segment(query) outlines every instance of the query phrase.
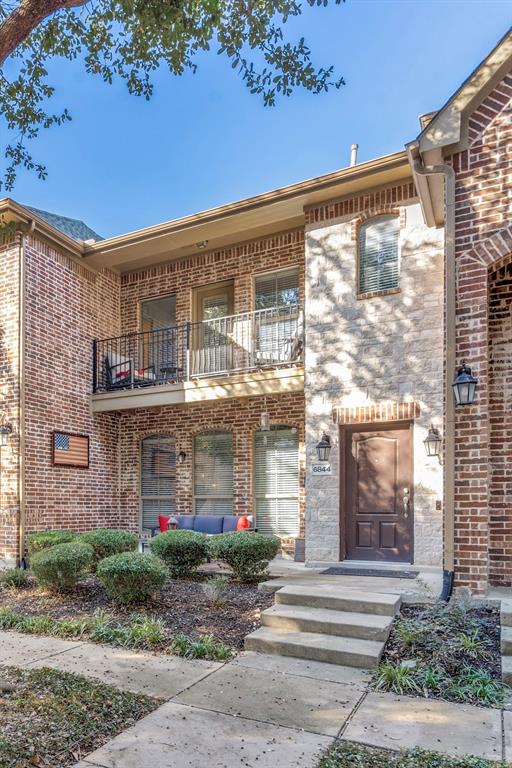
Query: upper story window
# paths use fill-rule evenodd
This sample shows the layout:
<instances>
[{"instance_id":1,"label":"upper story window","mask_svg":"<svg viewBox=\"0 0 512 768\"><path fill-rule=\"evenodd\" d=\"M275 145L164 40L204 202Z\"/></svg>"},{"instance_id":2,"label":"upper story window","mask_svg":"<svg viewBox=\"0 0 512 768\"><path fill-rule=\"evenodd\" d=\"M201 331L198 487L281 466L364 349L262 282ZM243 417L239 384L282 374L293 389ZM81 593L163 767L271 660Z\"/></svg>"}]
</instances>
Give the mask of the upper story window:
<instances>
[{"instance_id":1,"label":"upper story window","mask_svg":"<svg viewBox=\"0 0 512 768\"><path fill-rule=\"evenodd\" d=\"M256 277L255 286L255 307L257 310L277 307L284 307L299 304L299 270L295 268L293 269L264 274Z\"/></svg>"},{"instance_id":2,"label":"upper story window","mask_svg":"<svg viewBox=\"0 0 512 768\"><path fill-rule=\"evenodd\" d=\"M176 300L175 295L169 295L163 297L141 301L141 331L145 332L167 328L175 324L176 318Z\"/></svg>"},{"instance_id":3,"label":"upper story window","mask_svg":"<svg viewBox=\"0 0 512 768\"><path fill-rule=\"evenodd\" d=\"M399 249L398 245L399 231L399 217L394 215L377 217L368 221L361 226L359 236L359 286L358 290L360 294L386 290L399 287Z\"/></svg>"}]
</instances>

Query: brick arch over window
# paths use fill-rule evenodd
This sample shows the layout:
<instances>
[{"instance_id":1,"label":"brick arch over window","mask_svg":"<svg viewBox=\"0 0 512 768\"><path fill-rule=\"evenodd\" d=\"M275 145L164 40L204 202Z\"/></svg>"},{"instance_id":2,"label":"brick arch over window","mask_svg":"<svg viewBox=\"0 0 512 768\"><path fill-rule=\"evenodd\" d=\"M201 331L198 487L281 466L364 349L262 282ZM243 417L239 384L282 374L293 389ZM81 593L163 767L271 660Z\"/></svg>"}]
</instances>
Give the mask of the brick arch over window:
<instances>
[{"instance_id":1,"label":"brick arch over window","mask_svg":"<svg viewBox=\"0 0 512 768\"><path fill-rule=\"evenodd\" d=\"M377 207L373 208L367 210L359 216L352 220L352 225L351 232L352 240L358 241L361 226L369 220L384 215L392 216L393 215L399 217L399 228L402 229L405 227L406 219L406 210L404 206L398 207L394 204L384 204Z\"/></svg>"},{"instance_id":2,"label":"brick arch over window","mask_svg":"<svg viewBox=\"0 0 512 768\"><path fill-rule=\"evenodd\" d=\"M505 570L509 583L512 579L512 552L505 552L504 540L512 540L512 512L498 512L494 498L504 491L492 488L496 475L493 468L501 465L504 456L512 447L497 435L496 421L493 417L493 373L491 369L490 352L494 332L490 317L496 305L495 284L489 278L499 270L512 262L512 227L506 227L478 244L460 256L457 267L456 350L457 365L465 358L478 380L477 397L472 407L456 409L455 416L455 568L457 581L478 592L484 591L488 583L506 584ZM454 371L447 371L448 377L453 377ZM503 426L503 418L498 418L499 425Z\"/></svg>"}]
</instances>

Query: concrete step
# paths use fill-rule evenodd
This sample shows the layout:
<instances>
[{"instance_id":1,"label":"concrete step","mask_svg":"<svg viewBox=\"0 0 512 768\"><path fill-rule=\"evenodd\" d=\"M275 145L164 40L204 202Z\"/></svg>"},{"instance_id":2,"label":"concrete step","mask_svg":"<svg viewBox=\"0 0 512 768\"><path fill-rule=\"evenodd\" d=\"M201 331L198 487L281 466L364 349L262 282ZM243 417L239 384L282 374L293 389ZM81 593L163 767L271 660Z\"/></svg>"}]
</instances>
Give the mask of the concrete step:
<instances>
[{"instance_id":1,"label":"concrete step","mask_svg":"<svg viewBox=\"0 0 512 768\"><path fill-rule=\"evenodd\" d=\"M329 609L296 606L283 603L271 607L262 612L261 621L263 626L270 627L279 631L297 631L371 640L385 641L388 637L393 619L389 616L329 610Z\"/></svg>"},{"instance_id":2,"label":"concrete step","mask_svg":"<svg viewBox=\"0 0 512 768\"><path fill-rule=\"evenodd\" d=\"M502 600L501 603L501 612L500 610L501 626L512 627L512 600Z\"/></svg>"},{"instance_id":3,"label":"concrete step","mask_svg":"<svg viewBox=\"0 0 512 768\"><path fill-rule=\"evenodd\" d=\"M506 626L501 626L501 652L503 656L512 656L512 627Z\"/></svg>"},{"instance_id":4,"label":"concrete step","mask_svg":"<svg viewBox=\"0 0 512 768\"><path fill-rule=\"evenodd\" d=\"M401 597L393 594L363 592L341 588L337 585L304 586L296 585L288 585L275 593L275 600L277 604L297 605L303 607L320 608L359 613L393 616L398 612L401 602Z\"/></svg>"},{"instance_id":5,"label":"concrete step","mask_svg":"<svg viewBox=\"0 0 512 768\"><path fill-rule=\"evenodd\" d=\"M502 676L503 682L507 685L512 687L512 656L502 656Z\"/></svg>"},{"instance_id":6,"label":"concrete step","mask_svg":"<svg viewBox=\"0 0 512 768\"><path fill-rule=\"evenodd\" d=\"M293 657L365 669L373 669L378 665L384 646L383 642L353 638L337 637L332 635L316 633L278 631L268 627L262 627L245 637L245 650Z\"/></svg>"}]
</instances>

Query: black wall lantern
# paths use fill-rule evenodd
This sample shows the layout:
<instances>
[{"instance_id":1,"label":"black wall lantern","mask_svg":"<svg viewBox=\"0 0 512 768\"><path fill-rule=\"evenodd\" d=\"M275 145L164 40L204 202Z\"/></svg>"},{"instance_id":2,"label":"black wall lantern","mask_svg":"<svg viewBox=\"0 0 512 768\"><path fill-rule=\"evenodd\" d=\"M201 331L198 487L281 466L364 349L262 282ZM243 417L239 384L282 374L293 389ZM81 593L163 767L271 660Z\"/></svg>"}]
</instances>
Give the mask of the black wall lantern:
<instances>
[{"instance_id":1,"label":"black wall lantern","mask_svg":"<svg viewBox=\"0 0 512 768\"><path fill-rule=\"evenodd\" d=\"M461 406L470 405L474 402L476 386L478 380L472 376L470 367L465 364L462 360L462 364L452 384L456 406Z\"/></svg>"},{"instance_id":2,"label":"black wall lantern","mask_svg":"<svg viewBox=\"0 0 512 768\"><path fill-rule=\"evenodd\" d=\"M423 442L425 447L427 456L432 457L440 455L442 440L438 429L431 424L427 436Z\"/></svg>"},{"instance_id":3,"label":"black wall lantern","mask_svg":"<svg viewBox=\"0 0 512 768\"><path fill-rule=\"evenodd\" d=\"M329 435L324 432L322 435L321 439L316 445L316 449L319 461L326 462L328 461L331 448L331 439Z\"/></svg>"},{"instance_id":4,"label":"black wall lantern","mask_svg":"<svg viewBox=\"0 0 512 768\"><path fill-rule=\"evenodd\" d=\"M182 464L185 462L186 458L186 454L182 449L177 455L176 459L177 459L178 464Z\"/></svg>"},{"instance_id":5,"label":"black wall lantern","mask_svg":"<svg viewBox=\"0 0 512 768\"><path fill-rule=\"evenodd\" d=\"M4 447L7 446L9 437L13 433L13 429L12 424L9 423L0 425L0 447Z\"/></svg>"}]
</instances>

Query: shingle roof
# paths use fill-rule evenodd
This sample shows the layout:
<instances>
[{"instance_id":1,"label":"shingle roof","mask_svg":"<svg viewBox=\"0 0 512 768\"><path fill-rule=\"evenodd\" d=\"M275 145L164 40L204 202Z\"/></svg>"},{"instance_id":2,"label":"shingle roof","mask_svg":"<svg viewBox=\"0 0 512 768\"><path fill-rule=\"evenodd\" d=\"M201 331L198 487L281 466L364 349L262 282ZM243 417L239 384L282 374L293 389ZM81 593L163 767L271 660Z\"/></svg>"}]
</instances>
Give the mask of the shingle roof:
<instances>
[{"instance_id":1,"label":"shingle roof","mask_svg":"<svg viewBox=\"0 0 512 768\"><path fill-rule=\"evenodd\" d=\"M49 212L29 206L23 206L33 213L68 236L75 240L83 241L92 239L95 241L100 241L104 239L81 220L71 218Z\"/></svg>"}]
</instances>

